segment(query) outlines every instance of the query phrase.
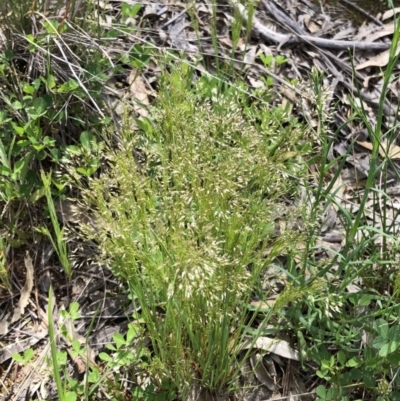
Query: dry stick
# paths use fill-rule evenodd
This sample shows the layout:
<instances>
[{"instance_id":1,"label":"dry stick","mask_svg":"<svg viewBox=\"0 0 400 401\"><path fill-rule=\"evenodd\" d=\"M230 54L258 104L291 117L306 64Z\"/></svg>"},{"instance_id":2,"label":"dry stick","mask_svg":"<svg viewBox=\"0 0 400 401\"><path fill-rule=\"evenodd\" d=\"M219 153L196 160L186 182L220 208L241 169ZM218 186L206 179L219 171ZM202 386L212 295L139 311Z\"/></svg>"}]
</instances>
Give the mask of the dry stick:
<instances>
[{"instance_id":1,"label":"dry stick","mask_svg":"<svg viewBox=\"0 0 400 401\"><path fill-rule=\"evenodd\" d=\"M272 16L277 20L285 23L288 28L294 32L296 36L305 37L307 36L305 31L283 11L276 4L273 0L268 1L270 2L263 1L263 5ZM305 40L310 46L315 48L324 57L326 62L328 63L328 67L335 77L343 79L332 63L327 57L331 58L333 60L337 63L346 71L350 73L353 72L351 68L341 60L331 53L325 51L319 48L313 43L308 42ZM357 70L355 73L358 79L363 80L364 78Z\"/></svg>"},{"instance_id":2,"label":"dry stick","mask_svg":"<svg viewBox=\"0 0 400 401\"><path fill-rule=\"evenodd\" d=\"M305 35L303 30L292 20L276 8L271 7L271 1L269 2L262 0L264 7L279 20L284 21L302 41L298 43L306 43L316 48L325 59L328 65L330 72L349 90L354 94L359 93L353 85L348 83L337 70L333 66L329 58L334 60L341 65L344 70L352 73L351 68L345 64L335 56L318 47L315 41L309 41L309 36ZM252 29L265 39L270 39L270 36L261 34L266 31L272 33L285 42L285 44L289 42L289 38L293 35L287 35L277 34L267 29L260 23L256 17L253 17ZM232 0L232 3L237 7L243 18L247 20L248 16L247 12L244 7L244 6L237 2L237 0ZM361 93L361 97L366 101L375 107L380 107L375 102L371 102L371 99L363 93ZM386 104L384 107L385 113L389 113L390 107ZM359 72L355 72L358 79L362 80L363 76ZM384 45L386 50L390 45L381 43L373 43L376 45ZM350 41L346 42L340 41L334 41L344 43L348 45L352 43L361 43ZM275 42L281 44L277 39ZM331 40L325 40L329 42Z\"/></svg>"},{"instance_id":3,"label":"dry stick","mask_svg":"<svg viewBox=\"0 0 400 401\"><path fill-rule=\"evenodd\" d=\"M286 34L280 34L272 31L262 25L257 18L253 16L252 25L252 29L260 36L264 39L275 43L282 46L285 45L291 45L302 44L306 42L322 48L329 48L337 50L346 50L351 49L367 51L368 50L386 50L390 48L390 44L383 43L352 41L346 41L317 38L306 35L299 35L296 37ZM237 1L239 0L231 0L232 4L238 9L244 19L248 20L248 14L244 6ZM264 0L262 1L265 7L267 2Z\"/></svg>"},{"instance_id":4,"label":"dry stick","mask_svg":"<svg viewBox=\"0 0 400 401\"><path fill-rule=\"evenodd\" d=\"M273 0L268 1L270 2L263 1L263 5L272 16L277 20L285 23L288 28L293 31L298 36L306 37L306 32L294 21L283 11L279 8ZM352 74L353 72L350 66L346 64L341 60L331 53L321 49L316 46L312 43L306 41L311 47L315 48L324 58L327 64L330 71L335 77L339 79L343 82L345 80L342 76L332 63L330 59L331 59L341 66L344 71ZM355 73L358 79L363 80L364 78L357 70Z\"/></svg>"},{"instance_id":5,"label":"dry stick","mask_svg":"<svg viewBox=\"0 0 400 401\"><path fill-rule=\"evenodd\" d=\"M346 64L341 60L331 53L325 51L325 50L318 48L315 43L309 42L305 38L307 37L305 31L300 27L284 12L280 10L280 9L273 0L265 1L267 0L262 0L264 7L279 21L283 21L295 34L304 39L307 43L313 47L316 47L317 50L325 60L331 73L355 96L361 96L362 99L375 109L379 109L379 104L368 94L361 92L355 88L353 84L348 82L343 77L337 70L329 59L336 61L344 70L351 74L353 73L351 67ZM392 107L386 98L383 107L384 114L388 116L392 115ZM365 78L356 70L355 74L358 79L362 80ZM352 43L351 41L346 43ZM397 118L400 119L399 115Z\"/></svg>"}]
</instances>

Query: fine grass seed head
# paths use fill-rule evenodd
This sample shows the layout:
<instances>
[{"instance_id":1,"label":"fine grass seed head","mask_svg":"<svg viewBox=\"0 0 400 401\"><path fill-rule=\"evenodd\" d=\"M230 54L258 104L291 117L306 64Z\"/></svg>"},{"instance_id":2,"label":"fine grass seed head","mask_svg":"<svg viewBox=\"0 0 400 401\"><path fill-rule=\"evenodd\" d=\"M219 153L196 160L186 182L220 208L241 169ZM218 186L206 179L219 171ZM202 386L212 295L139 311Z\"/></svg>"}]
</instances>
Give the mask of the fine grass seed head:
<instances>
[{"instance_id":1,"label":"fine grass seed head","mask_svg":"<svg viewBox=\"0 0 400 401\"><path fill-rule=\"evenodd\" d=\"M99 230L96 234L103 257L108 260L115 274L129 287L132 297L139 300L157 361L157 371L183 395L195 376L205 388L220 392L227 384L236 358L230 352L238 342L245 314L243 301L249 299L254 283L272 260L283 248L292 246L282 238L273 239L274 203L283 196L295 196L299 180L306 172L301 149L305 134L295 121L287 118L283 127L268 106L245 98L242 92L219 86L209 88L215 98L204 97L204 79L192 86L192 76L187 69L177 68L163 80L153 120L146 120L132 139L131 130L122 131L123 150L112 152L110 170L98 179L92 179L85 195L86 202L96 210ZM138 145L146 156L145 166L137 166L133 150ZM282 149L287 156L281 157L277 149Z\"/></svg>"}]
</instances>

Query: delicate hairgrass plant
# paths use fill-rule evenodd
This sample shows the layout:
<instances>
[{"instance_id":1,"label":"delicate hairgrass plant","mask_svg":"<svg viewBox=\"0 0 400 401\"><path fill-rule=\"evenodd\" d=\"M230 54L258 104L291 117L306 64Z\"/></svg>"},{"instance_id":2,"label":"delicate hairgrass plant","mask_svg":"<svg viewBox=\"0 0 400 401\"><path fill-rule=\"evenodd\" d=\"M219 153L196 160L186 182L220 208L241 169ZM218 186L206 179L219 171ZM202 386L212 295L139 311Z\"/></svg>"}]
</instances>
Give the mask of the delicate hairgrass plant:
<instances>
[{"instance_id":1,"label":"delicate hairgrass plant","mask_svg":"<svg viewBox=\"0 0 400 401\"><path fill-rule=\"evenodd\" d=\"M154 122L145 119L139 123L143 131L132 136L128 118L121 136L125 149L111 155L111 170L99 179L92 179L84 195L87 202L95 210L99 228L96 238L105 258L109 261L113 271L129 288L132 298L139 301L154 355L149 368L153 381L159 388L172 387L177 394L184 396L195 383L212 392L221 393L233 385L232 378L237 376L237 363L235 351L243 338L248 302L255 284L272 260L284 250L290 248L297 234L289 232L277 239L273 236L275 204L286 196L293 196L298 190L298 179L305 174L304 154L308 148L304 145L306 133L294 120L286 119L284 125L266 105L248 100L242 92L201 79L192 89L192 70L186 65L175 64L173 72L163 77ZM138 167L132 154L135 149L140 149L147 158L145 165ZM213 98L204 98L202 85L215 85Z\"/></svg>"}]
</instances>

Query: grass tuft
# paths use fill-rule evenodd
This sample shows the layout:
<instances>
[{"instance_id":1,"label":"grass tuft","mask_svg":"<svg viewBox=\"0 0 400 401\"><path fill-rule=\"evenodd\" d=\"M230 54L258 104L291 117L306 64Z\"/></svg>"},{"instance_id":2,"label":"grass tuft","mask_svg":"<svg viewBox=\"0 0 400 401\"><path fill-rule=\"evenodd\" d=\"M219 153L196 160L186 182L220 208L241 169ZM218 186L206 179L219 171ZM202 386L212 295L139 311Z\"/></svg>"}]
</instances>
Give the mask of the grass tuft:
<instances>
[{"instance_id":1,"label":"grass tuft","mask_svg":"<svg viewBox=\"0 0 400 401\"><path fill-rule=\"evenodd\" d=\"M128 118L122 134L123 150L114 153L110 160L111 170L100 178L90 180L89 190L84 192L86 202L95 209L99 228L96 238L115 275L128 285L131 296L139 301L154 355L150 369L153 378L162 389L166 383L180 395L187 394L194 378L204 388L217 393L226 392L238 367L234 350L243 338L246 307L256 283L274 258L294 246L301 234L288 230L277 237L274 233L277 203L298 196L298 181L306 175L307 133L296 121L285 117L284 112L253 101L233 86L224 88L216 79L200 78L194 86L192 70L183 64L174 66L174 72L164 74L153 119L140 121L141 131L132 135ZM137 164L134 154L139 150L146 158L145 164ZM205 91L213 94L211 99L202 95Z\"/></svg>"}]
</instances>

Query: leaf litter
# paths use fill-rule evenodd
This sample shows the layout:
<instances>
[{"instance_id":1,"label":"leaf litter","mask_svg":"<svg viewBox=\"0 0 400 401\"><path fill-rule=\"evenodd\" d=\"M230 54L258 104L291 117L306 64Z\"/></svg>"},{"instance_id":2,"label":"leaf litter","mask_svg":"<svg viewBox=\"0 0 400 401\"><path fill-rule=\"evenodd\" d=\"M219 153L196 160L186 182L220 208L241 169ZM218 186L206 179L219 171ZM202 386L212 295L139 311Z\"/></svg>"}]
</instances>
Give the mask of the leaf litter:
<instances>
[{"instance_id":1,"label":"leaf litter","mask_svg":"<svg viewBox=\"0 0 400 401\"><path fill-rule=\"evenodd\" d=\"M344 229L338 217L339 205L353 213L357 211L359 197L363 190L370 166L370 157L373 146L365 132L364 123L346 121L350 113L351 99L367 111L368 123L373 127L377 125L376 116L383 88L383 81L380 68L387 66L390 43L395 27L393 17L400 9L391 10L377 16L370 16L359 27L337 16L332 17L318 5L304 0L262 0L258 6L248 35L252 37L250 44L238 43L235 52L235 65L238 71L246 71L249 88L267 88L265 78L272 78L273 105L289 104L292 115L308 120L316 128L314 95L308 79L315 67L324 72L323 82L327 95L324 109L328 110L336 103L333 116L324 116L338 136L332 145L331 157L348 154L345 167L331 190L335 202L327 207L317 244L323 257L332 258L331 251L340 252L344 237ZM139 27L135 34L128 34L112 48L103 49L110 60L127 51L134 44L150 43L160 49L172 49L185 52L200 74L215 74L215 57L231 59L233 46L229 34L235 10L247 19L247 8L237 1L217 3L218 56L211 41L210 18L213 12L210 3L201 1L186 5L155 0L151 2L142 2L142 11L131 22ZM97 323L89 337L93 352L99 353L112 334L126 330L128 300L122 297L117 303L109 294L117 289L117 283L99 267L82 265L70 284L71 293L86 313L82 318L68 324L70 336L83 342L88 319L95 318ZM252 372L266 389L261 396L275 398L297 395L284 382L288 380L299 383L297 394L304 390L300 370L286 369L274 362L281 374L271 376L266 369L265 356L269 355L295 361L299 360L298 351L283 339L260 338L255 344L243 343L242 348L251 347L259 351L251 358L252 364L245 375L248 380ZM151 98L156 96L155 82L160 73L157 65L152 62L140 73L132 68L127 70L124 82L111 76L103 91L117 123L128 108L138 116L147 116ZM25 335L15 340L16 325L25 314L33 288L33 267L31 259L28 255L25 259L26 278L18 304L0 320L0 333L3 344L8 344L0 351L0 363L6 362L12 353L25 350L45 338L45 329L41 325L34 336L25 330ZM400 185L394 170L385 183L386 194L391 200L388 216L392 219L394 231L399 229ZM383 100L383 116L386 127L397 120L398 83L394 80L389 84L388 95ZM98 15L99 23L106 28L118 20L123 2L98 2L101 10ZM381 142L379 156L395 161L400 159L400 144L397 139L394 143ZM25 398L28 390L21 392L23 385L30 387L28 394L42 396L48 393L32 379L31 384L25 380L19 384L21 391L15 391L14 400ZM268 69L260 62L260 54L285 57L287 63ZM268 277L270 289L277 282L275 296L286 286L281 274L277 270ZM76 216L90 217L90 212L78 209L74 217L64 222L74 231L77 221ZM366 205L366 217L379 213L380 206L372 198ZM76 244L76 258L87 257L87 251ZM193 32L193 15L200 30L200 39ZM79 361L78 371L82 372L84 368L85 361ZM46 313L37 311L44 324ZM56 74L66 74L61 68L55 67ZM351 68L350 52L353 58L355 73ZM262 307L273 308L273 300ZM206 69L200 59L208 59ZM95 314L93 307L97 303L100 307ZM54 279L50 274L49 279L57 289ZM298 80L297 86L289 83L294 80ZM44 345L43 356L49 351ZM66 12L61 7L59 16Z\"/></svg>"}]
</instances>

